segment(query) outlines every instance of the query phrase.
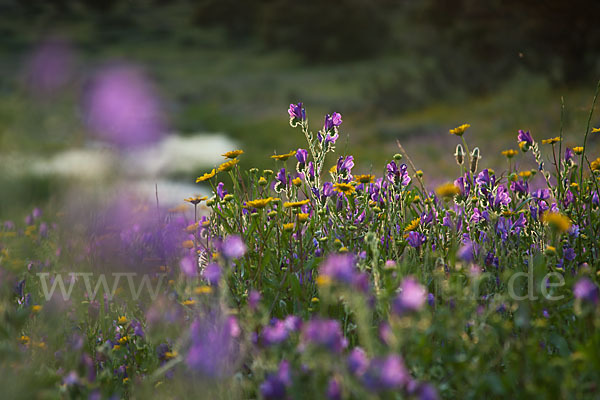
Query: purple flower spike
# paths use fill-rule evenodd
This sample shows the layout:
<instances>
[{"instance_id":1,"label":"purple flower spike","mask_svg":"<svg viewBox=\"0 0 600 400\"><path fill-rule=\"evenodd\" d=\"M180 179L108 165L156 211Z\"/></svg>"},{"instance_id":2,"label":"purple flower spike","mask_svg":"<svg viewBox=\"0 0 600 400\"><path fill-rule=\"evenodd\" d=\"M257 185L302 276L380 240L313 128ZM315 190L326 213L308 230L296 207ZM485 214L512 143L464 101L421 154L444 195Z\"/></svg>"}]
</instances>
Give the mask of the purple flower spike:
<instances>
[{"instance_id":1,"label":"purple flower spike","mask_svg":"<svg viewBox=\"0 0 600 400\"><path fill-rule=\"evenodd\" d=\"M594 304L598 304L599 298L599 290L597 286L588 278L584 277L579 280L574 286L573 291L575 298Z\"/></svg>"},{"instance_id":2,"label":"purple flower spike","mask_svg":"<svg viewBox=\"0 0 600 400\"><path fill-rule=\"evenodd\" d=\"M518 142L525 142L529 145L533 144L533 140L531 135L529 131L526 132L522 130L519 130L518 133Z\"/></svg>"},{"instance_id":3,"label":"purple flower spike","mask_svg":"<svg viewBox=\"0 0 600 400\"><path fill-rule=\"evenodd\" d=\"M317 318L310 321L306 324L303 330L303 337L305 341L324 347L335 353L340 353L343 349L347 347L347 341L342 333L340 323L336 320L330 320Z\"/></svg>"},{"instance_id":4,"label":"purple flower spike","mask_svg":"<svg viewBox=\"0 0 600 400\"><path fill-rule=\"evenodd\" d=\"M409 232L407 241L411 247L418 248L425 242L426 238L422 233L414 231L410 231L412 232Z\"/></svg>"},{"instance_id":5,"label":"purple flower spike","mask_svg":"<svg viewBox=\"0 0 600 400\"><path fill-rule=\"evenodd\" d=\"M331 254L321 267L320 272L321 276L326 276L335 281L348 284L350 285L354 283L357 273L353 256L349 254Z\"/></svg>"},{"instance_id":6,"label":"purple flower spike","mask_svg":"<svg viewBox=\"0 0 600 400\"><path fill-rule=\"evenodd\" d=\"M260 386L260 390L263 397L268 400L276 400L285 398L287 389L291 384L291 379L289 362L285 361L281 361L277 374L269 374L264 382Z\"/></svg>"},{"instance_id":7,"label":"purple flower spike","mask_svg":"<svg viewBox=\"0 0 600 400\"><path fill-rule=\"evenodd\" d=\"M400 356L396 355L391 355L387 357L373 360L363 378L365 385L371 390L375 392L385 390L398 389L403 387L410 381L410 376Z\"/></svg>"},{"instance_id":8,"label":"purple flower spike","mask_svg":"<svg viewBox=\"0 0 600 400\"><path fill-rule=\"evenodd\" d=\"M300 102L296 104L290 104L288 111L289 117L290 115L290 120L291 122L295 120L297 122L306 120L306 113L302 102Z\"/></svg>"},{"instance_id":9,"label":"purple flower spike","mask_svg":"<svg viewBox=\"0 0 600 400\"><path fill-rule=\"evenodd\" d=\"M342 124L342 119L341 114L335 112L330 115L329 114L325 117L324 130L326 132L328 132L338 127Z\"/></svg>"},{"instance_id":10,"label":"purple flower spike","mask_svg":"<svg viewBox=\"0 0 600 400\"><path fill-rule=\"evenodd\" d=\"M365 352L361 347L355 347L350 353L348 357L347 362L348 368L351 373L357 376L363 375L366 371L369 365L369 361Z\"/></svg>"},{"instance_id":11,"label":"purple flower spike","mask_svg":"<svg viewBox=\"0 0 600 400\"><path fill-rule=\"evenodd\" d=\"M241 258L245 254L247 250L246 246L240 237L236 235L227 237L222 244L222 252L226 259L234 259Z\"/></svg>"},{"instance_id":12,"label":"purple flower spike","mask_svg":"<svg viewBox=\"0 0 600 400\"><path fill-rule=\"evenodd\" d=\"M222 273L221 268L218 264L214 263L212 263L207 266L203 272L203 277L209 284L214 286L218 284Z\"/></svg>"},{"instance_id":13,"label":"purple flower spike","mask_svg":"<svg viewBox=\"0 0 600 400\"><path fill-rule=\"evenodd\" d=\"M298 163L302 164L306 164L308 156L308 154L307 150L299 148L297 151L295 156L296 156Z\"/></svg>"},{"instance_id":14,"label":"purple flower spike","mask_svg":"<svg viewBox=\"0 0 600 400\"><path fill-rule=\"evenodd\" d=\"M417 311L423 307L427 299L427 293L424 287L413 278L409 277L404 280L401 285L401 292L394 300L393 305L393 309L397 314L401 314L412 311Z\"/></svg>"}]
</instances>

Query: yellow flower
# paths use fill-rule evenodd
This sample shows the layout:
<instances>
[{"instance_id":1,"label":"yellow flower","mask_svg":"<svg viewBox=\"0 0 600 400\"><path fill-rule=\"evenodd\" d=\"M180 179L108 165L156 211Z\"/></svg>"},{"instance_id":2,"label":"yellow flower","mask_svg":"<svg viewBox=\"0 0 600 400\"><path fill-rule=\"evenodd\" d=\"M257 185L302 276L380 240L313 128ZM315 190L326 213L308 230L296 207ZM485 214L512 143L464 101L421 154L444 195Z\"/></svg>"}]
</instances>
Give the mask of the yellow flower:
<instances>
[{"instance_id":1,"label":"yellow flower","mask_svg":"<svg viewBox=\"0 0 600 400\"><path fill-rule=\"evenodd\" d=\"M470 127L470 124L463 124L453 129L450 129L449 132L454 135L458 136L462 136L466 130L467 129Z\"/></svg>"},{"instance_id":2,"label":"yellow flower","mask_svg":"<svg viewBox=\"0 0 600 400\"><path fill-rule=\"evenodd\" d=\"M183 242L182 245L183 248L190 249L194 247L194 241L190 240L187 240Z\"/></svg>"},{"instance_id":3,"label":"yellow flower","mask_svg":"<svg viewBox=\"0 0 600 400\"><path fill-rule=\"evenodd\" d=\"M297 151L293 150L288 153L279 155L275 155L271 156L271 158L276 160L285 161L290 157L294 156L297 153L295 152Z\"/></svg>"},{"instance_id":4,"label":"yellow flower","mask_svg":"<svg viewBox=\"0 0 600 400\"><path fill-rule=\"evenodd\" d=\"M527 146L529 145L527 141L522 141L518 143L519 147L521 151L525 152L529 149L528 148Z\"/></svg>"},{"instance_id":5,"label":"yellow flower","mask_svg":"<svg viewBox=\"0 0 600 400\"><path fill-rule=\"evenodd\" d=\"M271 202L276 200L276 199L272 197L267 197L269 198L251 200L246 202L246 208L254 208L261 209L265 207Z\"/></svg>"},{"instance_id":6,"label":"yellow flower","mask_svg":"<svg viewBox=\"0 0 600 400\"><path fill-rule=\"evenodd\" d=\"M19 338L20 343L24 345L28 345L30 343L30 339L29 336L23 335Z\"/></svg>"},{"instance_id":7,"label":"yellow flower","mask_svg":"<svg viewBox=\"0 0 600 400\"><path fill-rule=\"evenodd\" d=\"M34 313L38 313L42 308L42 306L40 305L34 305L32 306L32 310Z\"/></svg>"},{"instance_id":8,"label":"yellow flower","mask_svg":"<svg viewBox=\"0 0 600 400\"><path fill-rule=\"evenodd\" d=\"M221 155L224 157L230 159L234 159L238 157L239 155L244 154L244 151L242 150L236 150L232 151L229 151Z\"/></svg>"},{"instance_id":9,"label":"yellow flower","mask_svg":"<svg viewBox=\"0 0 600 400\"><path fill-rule=\"evenodd\" d=\"M294 228L294 223L287 223L282 225L284 226L283 227L284 231L288 231L288 232L293 230Z\"/></svg>"},{"instance_id":10,"label":"yellow flower","mask_svg":"<svg viewBox=\"0 0 600 400\"><path fill-rule=\"evenodd\" d=\"M191 299L190 299L183 301L181 304L185 306L190 306L195 304L196 303L195 300Z\"/></svg>"},{"instance_id":11,"label":"yellow flower","mask_svg":"<svg viewBox=\"0 0 600 400\"><path fill-rule=\"evenodd\" d=\"M460 189L456 186L455 187L454 183L448 182L437 187L436 190L436 194L441 197L447 198L452 197L459 194L460 193Z\"/></svg>"},{"instance_id":12,"label":"yellow flower","mask_svg":"<svg viewBox=\"0 0 600 400\"><path fill-rule=\"evenodd\" d=\"M369 174L365 174L367 175L355 175L354 178L356 182L365 184L366 183L373 183L374 181L374 176Z\"/></svg>"},{"instance_id":13,"label":"yellow flower","mask_svg":"<svg viewBox=\"0 0 600 400\"><path fill-rule=\"evenodd\" d=\"M211 172L207 173L206 172L203 176L199 177L196 179L196 183L202 182L207 180L210 179L216 175L216 170L213 168Z\"/></svg>"},{"instance_id":14,"label":"yellow flower","mask_svg":"<svg viewBox=\"0 0 600 400\"><path fill-rule=\"evenodd\" d=\"M330 277L326 275L321 275L317 278L316 282L318 286L326 286L330 285L332 281Z\"/></svg>"},{"instance_id":15,"label":"yellow flower","mask_svg":"<svg viewBox=\"0 0 600 400\"><path fill-rule=\"evenodd\" d=\"M203 285L194 289L194 293L198 295L207 294L213 293L212 292L212 288L209 286Z\"/></svg>"},{"instance_id":16,"label":"yellow flower","mask_svg":"<svg viewBox=\"0 0 600 400\"><path fill-rule=\"evenodd\" d=\"M266 177L260 177L258 181L258 184L261 186L266 186L268 182L267 181L265 178Z\"/></svg>"},{"instance_id":17,"label":"yellow flower","mask_svg":"<svg viewBox=\"0 0 600 400\"><path fill-rule=\"evenodd\" d=\"M127 384L130 380L130 378L128 377L124 377L126 378L123 378L122 382L123 384Z\"/></svg>"},{"instance_id":18,"label":"yellow flower","mask_svg":"<svg viewBox=\"0 0 600 400\"><path fill-rule=\"evenodd\" d=\"M547 224L554 229L558 230L560 232L565 232L569 230L571 226L571 220L564 215L558 212L550 212L548 211L543 214L542 221Z\"/></svg>"},{"instance_id":19,"label":"yellow flower","mask_svg":"<svg viewBox=\"0 0 600 400\"><path fill-rule=\"evenodd\" d=\"M583 153L584 148L581 146L576 146L578 147L573 147L573 149L572 149L575 154L579 155Z\"/></svg>"},{"instance_id":20,"label":"yellow flower","mask_svg":"<svg viewBox=\"0 0 600 400\"><path fill-rule=\"evenodd\" d=\"M231 170L239 161L239 159L232 159L232 160L225 162L220 165L219 164L218 171L221 172L227 172Z\"/></svg>"},{"instance_id":21,"label":"yellow flower","mask_svg":"<svg viewBox=\"0 0 600 400\"><path fill-rule=\"evenodd\" d=\"M530 170L525 170L527 171L523 171L519 172L519 176L524 177L522 178L527 178L531 177L532 173Z\"/></svg>"},{"instance_id":22,"label":"yellow flower","mask_svg":"<svg viewBox=\"0 0 600 400\"><path fill-rule=\"evenodd\" d=\"M305 199L305 200L293 202L285 202L284 204L284 208L291 208L289 207L295 208L300 207L309 203L310 201L309 199Z\"/></svg>"},{"instance_id":23,"label":"yellow flower","mask_svg":"<svg viewBox=\"0 0 600 400\"><path fill-rule=\"evenodd\" d=\"M346 183L335 183L334 186L334 191L348 195L352 195L355 191L355 187L350 184Z\"/></svg>"},{"instance_id":24,"label":"yellow flower","mask_svg":"<svg viewBox=\"0 0 600 400\"><path fill-rule=\"evenodd\" d=\"M294 179L293 178L292 183L296 186L300 186L302 184L302 180L298 177Z\"/></svg>"},{"instance_id":25,"label":"yellow flower","mask_svg":"<svg viewBox=\"0 0 600 400\"><path fill-rule=\"evenodd\" d=\"M544 139L542 140L542 144L553 144L557 143L562 140L561 139L560 137L553 137L555 138Z\"/></svg>"},{"instance_id":26,"label":"yellow flower","mask_svg":"<svg viewBox=\"0 0 600 400\"><path fill-rule=\"evenodd\" d=\"M113 348L113 350L118 350L122 347L119 345L114 345Z\"/></svg>"},{"instance_id":27,"label":"yellow flower","mask_svg":"<svg viewBox=\"0 0 600 400\"><path fill-rule=\"evenodd\" d=\"M119 344L121 344L121 345L128 342L128 337L126 336L124 336L119 339Z\"/></svg>"},{"instance_id":28,"label":"yellow flower","mask_svg":"<svg viewBox=\"0 0 600 400\"><path fill-rule=\"evenodd\" d=\"M596 133L600 132L600 128L592 128L591 134L592 133Z\"/></svg>"},{"instance_id":29,"label":"yellow flower","mask_svg":"<svg viewBox=\"0 0 600 400\"><path fill-rule=\"evenodd\" d=\"M127 323L128 321L126 316L120 316L117 321L117 322L119 325L123 325Z\"/></svg>"},{"instance_id":30,"label":"yellow flower","mask_svg":"<svg viewBox=\"0 0 600 400\"><path fill-rule=\"evenodd\" d=\"M308 220L309 214L307 213L299 213L297 214L299 222L304 222Z\"/></svg>"},{"instance_id":31,"label":"yellow flower","mask_svg":"<svg viewBox=\"0 0 600 400\"><path fill-rule=\"evenodd\" d=\"M519 153L515 150L513 149L509 149L501 152L502 155L510 159L511 158L518 154Z\"/></svg>"},{"instance_id":32,"label":"yellow flower","mask_svg":"<svg viewBox=\"0 0 600 400\"><path fill-rule=\"evenodd\" d=\"M404 232L407 232L412 231L416 229L420 223L420 217L414 219L405 227Z\"/></svg>"},{"instance_id":33,"label":"yellow flower","mask_svg":"<svg viewBox=\"0 0 600 400\"><path fill-rule=\"evenodd\" d=\"M167 360L172 359L178 356L178 352L176 351L168 351L164 353L164 358Z\"/></svg>"},{"instance_id":34,"label":"yellow flower","mask_svg":"<svg viewBox=\"0 0 600 400\"><path fill-rule=\"evenodd\" d=\"M206 196L201 196L203 197L192 197L184 199L184 201L196 205L205 200L209 197Z\"/></svg>"},{"instance_id":35,"label":"yellow flower","mask_svg":"<svg viewBox=\"0 0 600 400\"><path fill-rule=\"evenodd\" d=\"M595 160L591 162L590 166L591 166L592 171L596 171L600 170L600 157Z\"/></svg>"},{"instance_id":36,"label":"yellow flower","mask_svg":"<svg viewBox=\"0 0 600 400\"><path fill-rule=\"evenodd\" d=\"M418 203L421 201L420 197L419 195L415 195L414 199L413 197L413 202Z\"/></svg>"},{"instance_id":37,"label":"yellow flower","mask_svg":"<svg viewBox=\"0 0 600 400\"><path fill-rule=\"evenodd\" d=\"M337 165L333 165L329 170L330 175L331 174L335 174L337 171Z\"/></svg>"}]
</instances>

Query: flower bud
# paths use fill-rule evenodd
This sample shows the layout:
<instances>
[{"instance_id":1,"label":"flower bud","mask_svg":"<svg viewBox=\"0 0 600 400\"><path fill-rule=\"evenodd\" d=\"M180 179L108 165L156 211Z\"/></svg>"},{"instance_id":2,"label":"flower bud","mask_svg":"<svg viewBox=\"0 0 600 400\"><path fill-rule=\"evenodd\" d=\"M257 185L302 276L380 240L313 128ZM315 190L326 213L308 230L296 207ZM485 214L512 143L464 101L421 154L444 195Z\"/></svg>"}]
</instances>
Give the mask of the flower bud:
<instances>
[{"instance_id":1,"label":"flower bud","mask_svg":"<svg viewBox=\"0 0 600 400\"><path fill-rule=\"evenodd\" d=\"M464 163L464 159L465 153L463 148L461 144L458 144L456 147L455 153L454 155L456 159L456 161L458 165L462 165Z\"/></svg>"}]
</instances>

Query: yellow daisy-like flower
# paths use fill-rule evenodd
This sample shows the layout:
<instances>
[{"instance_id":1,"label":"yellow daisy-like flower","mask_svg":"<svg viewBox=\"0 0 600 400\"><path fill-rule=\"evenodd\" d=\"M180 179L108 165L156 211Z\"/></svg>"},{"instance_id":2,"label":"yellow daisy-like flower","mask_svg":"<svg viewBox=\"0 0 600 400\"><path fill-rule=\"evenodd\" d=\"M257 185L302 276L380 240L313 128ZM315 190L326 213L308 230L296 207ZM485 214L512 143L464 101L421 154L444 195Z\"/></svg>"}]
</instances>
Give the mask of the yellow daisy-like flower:
<instances>
[{"instance_id":1,"label":"yellow daisy-like flower","mask_svg":"<svg viewBox=\"0 0 600 400\"><path fill-rule=\"evenodd\" d=\"M246 208L254 208L261 209L267 206L269 203L278 199L271 197L267 197L269 198L251 200L246 202Z\"/></svg>"},{"instance_id":2,"label":"yellow daisy-like flower","mask_svg":"<svg viewBox=\"0 0 600 400\"><path fill-rule=\"evenodd\" d=\"M528 178L532 176L532 172L529 170L525 170L527 171L522 171L517 174L523 178Z\"/></svg>"},{"instance_id":3,"label":"yellow daisy-like flower","mask_svg":"<svg viewBox=\"0 0 600 400\"><path fill-rule=\"evenodd\" d=\"M599 171L600 169L600 157L595 160L591 162L590 166L591 166L592 171Z\"/></svg>"},{"instance_id":4,"label":"yellow daisy-like flower","mask_svg":"<svg viewBox=\"0 0 600 400\"><path fill-rule=\"evenodd\" d=\"M337 171L337 165L333 165L329 170L329 173L332 174L336 173Z\"/></svg>"},{"instance_id":5,"label":"yellow daisy-like flower","mask_svg":"<svg viewBox=\"0 0 600 400\"><path fill-rule=\"evenodd\" d=\"M128 342L128 336L124 336L119 339L119 344L124 344Z\"/></svg>"},{"instance_id":6,"label":"yellow daisy-like flower","mask_svg":"<svg viewBox=\"0 0 600 400\"><path fill-rule=\"evenodd\" d=\"M24 345L28 345L30 343L30 339L29 336L23 335L19 338L20 343Z\"/></svg>"},{"instance_id":7,"label":"yellow daisy-like flower","mask_svg":"<svg viewBox=\"0 0 600 400\"><path fill-rule=\"evenodd\" d=\"M419 225L420 223L420 217L414 219L405 227L404 232L407 232L415 230Z\"/></svg>"},{"instance_id":8,"label":"yellow daisy-like flower","mask_svg":"<svg viewBox=\"0 0 600 400\"><path fill-rule=\"evenodd\" d=\"M188 299L188 300L183 301L181 304L185 306L190 306L195 304L196 302L196 301L192 299Z\"/></svg>"},{"instance_id":9,"label":"yellow daisy-like flower","mask_svg":"<svg viewBox=\"0 0 600 400\"><path fill-rule=\"evenodd\" d=\"M295 208L300 207L309 203L310 201L309 199L305 199L305 200L293 202L285 202L284 204L284 208Z\"/></svg>"},{"instance_id":10,"label":"yellow daisy-like flower","mask_svg":"<svg viewBox=\"0 0 600 400\"><path fill-rule=\"evenodd\" d=\"M303 183L302 182L301 178L298 177L294 179L293 178L292 182L295 186L299 186Z\"/></svg>"},{"instance_id":11,"label":"yellow daisy-like flower","mask_svg":"<svg viewBox=\"0 0 600 400\"><path fill-rule=\"evenodd\" d=\"M327 286L331 284L332 283L332 279L329 276L325 275L321 275L317 278L316 282L318 286Z\"/></svg>"},{"instance_id":12,"label":"yellow daisy-like flower","mask_svg":"<svg viewBox=\"0 0 600 400\"><path fill-rule=\"evenodd\" d=\"M120 316L117 321L117 322L119 325L123 325L127 323L128 321L126 316Z\"/></svg>"},{"instance_id":13,"label":"yellow daisy-like flower","mask_svg":"<svg viewBox=\"0 0 600 400\"><path fill-rule=\"evenodd\" d=\"M244 151L242 150L232 150L234 151L229 151L221 155L224 157L230 159L234 159L243 154L244 154Z\"/></svg>"},{"instance_id":14,"label":"yellow daisy-like flower","mask_svg":"<svg viewBox=\"0 0 600 400\"><path fill-rule=\"evenodd\" d=\"M272 155L271 158L276 160L285 161L296 154L296 152L297 151L293 150L288 153L279 155Z\"/></svg>"},{"instance_id":15,"label":"yellow daisy-like flower","mask_svg":"<svg viewBox=\"0 0 600 400\"><path fill-rule=\"evenodd\" d=\"M202 182L207 180L210 179L216 175L216 170L214 169L212 169L212 171L208 173L206 173L200 177L199 176L196 180L196 183Z\"/></svg>"},{"instance_id":16,"label":"yellow daisy-like flower","mask_svg":"<svg viewBox=\"0 0 600 400\"><path fill-rule=\"evenodd\" d=\"M284 231L288 231L288 232L293 230L294 228L294 223L285 223L287 224L283 224L283 229Z\"/></svg>"},{"instance_id":17,"label":"yellow daisy-like flower","mask_svg":"<svg viewBox=\"0 0 600 400\"><path fill-rule=\"evenodd\" d=\"M354 178L356 182L364 184L369 183L373 183L375 178L373 175L369 174L364 174L366 175L355 175Z\"/></svg>"},{"instance_id":18,"label":"yellow daisy-like flower","mask_svg":"<svg viewBox=\"0 0 600 400\"><path fill-rule=\"evenodd\" d=\"M544 139L542 140L542 144L553 144L557 143L561 141L561 138L559 137L553 137L555 138Z\"/></svg>"},{"instance_id":19,"label":"yellow daisy-like flower","mask_svg":"<svg viewBox=\"0 0 600 400\"><path fill-rule=\"evenodd\" d=\"M42 307L41 305L33 305L32 307L32 311L35 313L37 313L41 311Z\"/></svg>"},{"instance_id":20,"label":"yellow daisy-like flower","mask_svg":"<svg viewBox=\"0 0 600 400\"><path fill-rule=\"evenodd\" d=\"M591 134L592 133L596 133L600 132L600 128L592 128Z\"/></svg>"},{"instance_id":21,"label":"yellow daisy-like flower","mask_svg":"<svg viewBox=\"0 0 600 400\"><path fill-rule=\"evenodd\" d=\"M511 158L512 158L519 153L517 151L513 149L509 149L501 152L502 155L510 159Z\"/></svg>"},{"instance_id":22,"label":"yellow daisy-like flower","mask_svg":"<svg viewBox=\"0 0 600 400\"><path fill-rule=\"evenodd\" d=\"M463 124L453 129L450 129L449 132L454 135L459 136L463 136L464 132L470 127L470 124Z\"/></svg>"},{"instance_id":23,"label":"yellow daisy-like flower","mask_svg":"<svg viewBox=\"0 0 600 400\"><path fill-rule=\"evenodd\" d=\"M309 214L307 213L299 213L297 214L299 222L304 222L308 220Z\"/></svg>"},{"instance_id":24,"label":"yellow daisy-like flower","mask_svg":"<svg viewBox=\"0 0 600 400\"><path fill-rule=\"evenodd\" d=\"M194 289L194 293L197 295L208 294L212 293L212 288L209 286L204 285L202 286L197 287Z\"/></svg>"},{"instance_id":25,"label":"yellow daisy-like flower","mask_svg":"<svg viewBox=\"0 0 600 400\"><path fill-rule=\"evenodd\" d=\"M547 211L542 217L542 221L554 229L560 232L565 232L569 230L572 224L570 219L564 215L558 212L551 212Z\"/></svg>"},{"instance_id":26,"label":"yellow daisy-like flower","mask_svg":"<svg viewBox=\"0 0 600 400\"><path fill-rule=\"evenodd\" d=\"M441 197L447 198L452 197L459 194L460 190L454 183L448 182L437 187L436 190L436 194Z\"/></svg>"},{"instance_id":27,"label":"yellow daisy-like flower","mask_svg":"<svg viewBox=\"0 0 600 400\"><path fill-rule=\"evenodd\" d=\"M184 199L184 201L192 204L196 205L205 200L209 197L205 196L201 196L203 197L192 197Z\"/></svg>"},{"instance_id":28,"label":"yellow daisy-like flower","mask_svg":"<svg viewBox=\"0 0 600 400\"><path fill-rule=\"evenodd\" d=\"M176 351L168 351L164 353L164 358L167 360L172 359L178 356L178 352Z\"/></svg>"},{"instance_id":29,"label":"yellow daisy-like flower","mask_svg":"<svg viewBox=\"0 0 600 400\"><path fill-rule=\"evenodd\" d=\"M580 155L583 153L584 148L581 146L576 146L578 147L573 147L573 149L572 149L575 154Z\"/></svg>"},{"instance_id":30,"label":"yellow daisy-like flower","mask_svg":"<svg viewBox=\"0 0 600 400\"><path fill-rule=\"evenodd\" d=\"M239 159L232 159L232 160L225 162L220 165L219 164L218 171L221 172L227 172L231 170L239 161Z\"/></svg>"},{"instance_id":31,"label":"yellow daisy-like flower","mask_svg":"<svg viewBox=\"0 0 600 400\"><path fill-rule=\"evenodd\" d=\"M350 195L354 193L355 192L355 188L351 184L345 183L338 183L334 184L334 191L348 195Z\"/></svg>"}]
</instances>

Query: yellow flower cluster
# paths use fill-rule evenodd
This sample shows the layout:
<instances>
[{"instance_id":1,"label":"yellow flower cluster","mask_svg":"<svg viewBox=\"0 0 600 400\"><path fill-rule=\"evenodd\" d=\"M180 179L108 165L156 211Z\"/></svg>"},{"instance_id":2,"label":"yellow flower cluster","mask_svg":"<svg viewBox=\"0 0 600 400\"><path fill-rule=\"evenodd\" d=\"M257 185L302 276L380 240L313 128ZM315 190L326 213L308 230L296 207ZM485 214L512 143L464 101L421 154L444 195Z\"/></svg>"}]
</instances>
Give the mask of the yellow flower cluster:
<instances>
[{"instance_id":1,"label":"yellow flower cluster","mask_svg":"<svg viewBox=\"0 0 600 400\"><path fill-rule=\"evenodd\" d=\"M230 159L234 159L243 154L244 154L244 151L242 150L235 150L227 152L221 155L224 157Z\"/></svg>"},{"instance_id":2,"label":"yellow flower cluster","mask_svg":"<svg viewBox=\"0 0 600 400\"><path fill-rule=\"evenodd\" d=\"M206 173L200 177L199 176L196 180L196 183L202 182L207 180L210 179L216 175L216 170L214 169L212 169L212 171L208 173Z\"/></svg>"},{"instance_id":3,"label":"yellow flower cluster","mask_svg":"<svg viewBox=\"0 0 600 400\"><path fill-rule=\"evenodd\" d=\"M564 215L558 212L551 212L547 211L542 217L542 221L548 225L552 228L560 232L565 232L569 230L571 226L571 220Z\"/></svg>"},{"instance_id":4,"label":"yellow flower cluster","mask_svg":"<svg viewBox=\"0 0 600 400\"><path fill-rule=\"evenodd\" d=\"M296 154L296 152L297 151L293 150L288 153L279 155L274 155L270 158L281 161L285 161Z\"/></svg>"},{"instance_id":5,"label":"yellow flower cluster","mask_svg":"<svg viewBox=\"0 0 600 400\"><path fill-rule=\"evenodd\" d=\"M404 232L408 232L413 231L419 226L420 222L420 217L414 219L405 227Z\"/></svg>"},{"instance_id":6,"label":"yellow flower cluster","mask_svg":"<svg viewBox=\"0 0 600 400\"><path fill-rule=\"evenodd\" d=\"M453 129L450 129L449 132L454 135L459 136L463 136L464 132L470 127L470 124L463 124Z\"/></svg>"},{"instance_id":7,"label":"yellow flower cluster","mask_svg":"<svg viewBox=\"0 0 600 400\"><path fill-rule=\"evenodd\" d=\"M542 140L542 144L553 144L557 143L561 141L561 138L559 137L553 137L555 138L544 139Z\"/></svg>"},{"instance_id":8,"label":"yellow flower cluster","mask_svg":"<svg viewBox=\"0 0 600 400\"><path fill-rule=\"evenodd\" d=\"M310 201L309 199L305 199L305 200L293 202L285 202L284 204L284 208L295 208L300 207L309 203Z\"/></svg>"},{"instance_id":9,"label":"yellow flower cluster","mask_svg":"<svg viewBox=\"0 0 600 400\"><path fill-rule=\"evenodd\" d=\"M512 158L518 154L518 151L517 151L513 149L509 149L501 152L502 155L510 159L511 158Z\"/></svg>"},{"instance_id":10,"label":"yellow flower cluster","mask_svg":"<svg viewBox=\"0 0 600 400\"><path fill-rule=\"evenodd\" d=\"M264 208L270 203L279 200L279 198L267 197L269 198L251 200L246 202L246 207L249 208L255 208L260 209Z\"/></svg>"},{"instance_id":11,"label":"yellow flower cluster","mask_svg":"<svg viewBox=\"0 0 600 400\"><path fill-rule=\"evenodd\" d=\"M240 160L236 158L229 161L223 163L217 168L219 172L227 172L231 170L239 161Z\"/></svg>"},{"instance_id":12,"label":"yellow flower cluster","mask_svg":"<svg viewBox=\"0 0 600 400\"><path fill-rule=\"evenodd\" d=\"M436 190L436 194L441 197L448 198L460 194L460 190L454 183L448 182L437 187Z\"/></svg>"},{"instance_id":13,"label":"yellow flower cluster","mask_svg":"<svg viewBox=\"0 0 600 400\"><path fill-rule=\"evenodd\" d=\"M334 184L334 191L348 195L350 195L354 193L355 192L355 188L351 184L345 183L338 183Z\"/></svg>"},{"instance_id":14,"label":"yellow flower cluster","mask_svg":"<svg viewBox=\"0 0 600 400\"><path fill-rule=\"evenodd\" d=\"M368 183L373 183L374 181L374 176L370 174L367 174L363 175L355 175L354 178L356 182L365 184Z\"/></svg>"}]
</instances>

